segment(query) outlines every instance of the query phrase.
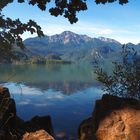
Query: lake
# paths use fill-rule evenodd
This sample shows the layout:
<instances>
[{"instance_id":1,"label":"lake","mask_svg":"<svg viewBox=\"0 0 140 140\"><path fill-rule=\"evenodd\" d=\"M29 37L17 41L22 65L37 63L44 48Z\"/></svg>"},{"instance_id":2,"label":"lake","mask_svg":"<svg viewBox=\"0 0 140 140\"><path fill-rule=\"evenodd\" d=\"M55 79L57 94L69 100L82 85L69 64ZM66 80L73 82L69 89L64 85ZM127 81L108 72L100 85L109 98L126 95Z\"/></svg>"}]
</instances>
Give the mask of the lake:
<instances>
[{"instance_id":1,"label":"lake","mask_svg":"<svg viewBox=\"0 0 140 140\"><path fill-rule=\"evenodd\" d=\"M78 128L81 122L85 119L91 116L96 99L100 99L102 95L102 91L98 83L95 79L95 75L94 73L93 66L86 64L78 64L64 65L58 64L60 65L0 65L0 81L1 85L8 87L10 91L12 97L15 99L17 108L17 113L22 119L27 120L31 119L33 116L37 115L41 116L46 115L50 115L52 119L53 128L56 136L65 135L68 137L72 137L76 138L77 136Z\"/></svg>"}]
</instances>

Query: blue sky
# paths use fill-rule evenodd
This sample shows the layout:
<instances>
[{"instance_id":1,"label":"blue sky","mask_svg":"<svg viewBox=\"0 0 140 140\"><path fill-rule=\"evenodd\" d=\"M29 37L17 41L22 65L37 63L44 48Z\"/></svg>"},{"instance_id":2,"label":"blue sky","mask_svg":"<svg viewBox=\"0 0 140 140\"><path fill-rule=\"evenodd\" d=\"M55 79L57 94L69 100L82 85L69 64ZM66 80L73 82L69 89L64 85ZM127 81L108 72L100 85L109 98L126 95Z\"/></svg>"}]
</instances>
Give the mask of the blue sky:
<instances>
[{"instance_id":1,"label":"blue sky","mask_svg":"<svg viewBox=\"0 0 140 140\"><path fill-rule=\"evenodd\" d=\"M135 43L135 44L140 43L140 17L139 19L140 11L140 0L129 0L131 1L127 4L122 6L117 3L117 2L113 4L100 5L96 5L94 1L95 0L87 0L88 2L88 9L87 11L83 11L79 13L78 14L79 21L75 24L71 25L68 21L68 20L63 17L54 17L49 15L48 9L44 12L40 11L37 7L30 6L27 4L18 4L16 3L10 4L5 8L3 12L5 15L15 19L20 17L21 21L25 22L31 19L35 20L42 28L42 29L46 35L49 35L58 34L66 30L72 31L79 34L85 34L92 37L99 37L101 36L115 39L121 42L122 43L126 43L130 42ZM37 36L35 35L30 35L29 33L25 33L23 36L24 39L30 37Z\"/></svg>"}]
</instances>

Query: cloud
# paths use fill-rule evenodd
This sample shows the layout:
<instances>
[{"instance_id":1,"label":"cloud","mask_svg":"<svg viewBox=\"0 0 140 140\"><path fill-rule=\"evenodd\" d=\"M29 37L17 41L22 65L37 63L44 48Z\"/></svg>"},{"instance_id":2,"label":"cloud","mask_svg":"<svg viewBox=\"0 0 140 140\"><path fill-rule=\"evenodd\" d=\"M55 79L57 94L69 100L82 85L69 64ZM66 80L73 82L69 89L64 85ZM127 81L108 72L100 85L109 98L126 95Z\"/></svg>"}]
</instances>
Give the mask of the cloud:
<instances>
[{"instance_id":1,"label":"cloud","mask_svg":"<svg viewBox=\"0 0 140 140\"><path fill-rule=\"evenodd\" d=\"M126 35L127 36L120 35L116 35L118 36L113 36L113 38L119 41L123 44L124 43L132 43L136 44L140 43L140 39L138 35L138 37L132 36L131 37Z\"/></svg>"},{"instance_id":2,"label":"cloud","mask_svg":"<svg viewBox=\"0 0 140 140\"><path fill-rule=\"evenodd\" d=\"M55 104L51 103L46 102L48 103L45 102L43 103L34 103L33 105L37 107L41 107L52 106Z\"/></svg>"},{"instance_id":3,"label":"cloud","mask_svg":"<svg viewBox=\"0 0 140 140\"><path fill-rule=\"evenodd\" d=\"M88 35L92 37L95 37L107 35L111 35L114 31L110 28L106 27L102 25L92 24L85 21L78 21L77 23L73 24L71 24L65 19L59 17L55 18L57 17L50 17L50 15L46 15L45 17L37 17L38 21L36 22L41 26L44 33L44 34L49 35L59 34L63 32L64 31L68 30L79 34L84 34ZM29 33L24 33L24 35L22 37L25 39L31 36ZM37 35L32 35L32 37L36 36Z\"/></svg>"},{"instance_id":4,"label":"cloud","mask_svg":"<svg viewBox=\"0 0 140 140\"><path fill-rule=\"evenodd\" d=\"M47 99L63 99L65 97L61 94L57 93L55 94L51 94L47 96ZM58 94L58 95L57 96L57 94Z\"/></svg>"},{"instance_id":5,"label":"cloud","mask_svg":"<svg viewBox=\"0 0 140 140\"><path fill-rule=\"evenodd\" d=\"M6 83L2 86L8 87L10 90L10 94L11 92L12 96L17 95L42 95L42 92L38 89L30 87L27 87L26 85L18 83L8 82L10 83Z\"/></svg>"},{"instance_id":6,"label":"cloud","mask_svg":"<svg viewBox=\"0 0 140 140\"><path fill-rule=\"evenodd\" d=\"M25 99L16 103L19 105L26 105L30 104L31 100L27 99Z\"/></svg>"},{"instance_id":7,"label":"cloud","mask_svg":"<svg viewBox=\"0 0 140 140\"><path fill-rule=\"evenodd\" d=\"M96 25L94 25L87 23L83 22L79 22L75 24L71 25L72 24L67 24L59 22L56 25L56 21L55 23L53 22L51 23L44 24L43 23L42 28L45 34L50 35L58 34L63 32L64 31L68 30L79 34L85 34L90 36L93 37L100 35L109 35L113 33L113 30L109 28L103 27L96 27Z\"/></svg>"},{"instance_id":8,"label":"cloud","mask_svg":"<svg viewBox=\"0 0 140 140\"><path fill-rule=\"evenodd\" d=\"M104 30L100 30L98 34L104 35L108 35L112 33L113 31L110 29L102 29Z\"/></svg>"},{"instance_id":9,"label":"cloud","mask_svg":"<svg viewBox=\"0 0 140 140\"><path fill-rule=\"evenodd\" d=\"M65 19L61 17L53 17L47 14L46 16L42 17L37 17L38 21L37 21L42 28L43 32L47 35L51 35L63 33L61 32L68 30L79 34L83 34L87 35L91 37L97 37L101 36L105 37L112 38L122 43L126 43L131 42L136 44L137 43L140 41L138 37L139 36L138 27L139 26L133 27L135 28L120 27L116 27L112 25L106 25L99 23L101 24L94 22L95 23L80 20L75 24L71 24ZM30 37L31 35L27 33L26 32L23 36L24 39ZM32 37L36 36L37 35L33 35Z\"/></svg>"}]
</instances>

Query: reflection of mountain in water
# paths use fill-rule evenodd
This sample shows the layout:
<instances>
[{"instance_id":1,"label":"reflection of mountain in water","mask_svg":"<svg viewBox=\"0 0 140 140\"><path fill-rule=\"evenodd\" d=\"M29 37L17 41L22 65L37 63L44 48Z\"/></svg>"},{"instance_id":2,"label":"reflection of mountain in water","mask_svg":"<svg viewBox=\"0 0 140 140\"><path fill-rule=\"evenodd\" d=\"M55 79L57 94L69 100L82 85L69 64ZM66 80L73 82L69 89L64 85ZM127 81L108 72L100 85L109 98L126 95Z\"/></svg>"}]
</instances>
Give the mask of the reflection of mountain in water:
<instances>
[{"instance_id":1,"label":"reflection of mountain in water","mask_svg":"<svg viewBox=\"0 0 140 140\"><path fill-rule=\"evenodd\" d=\"M49 82L42 83L38 83L30 84L32 83L27 83L28 86L39 88L39 89L44 90L52 89L58 91L59 91L63 94L68 95L72 94L78 91L80 91L93 86L94 84L94 82L90 82L74 81L62 81L58 82L53 82L47 83Z\"/></svg>"},{"instance_id":2,"label":"reflection of mountain in water","mask_svg":"<svg viewBox=\"0 0 140 140\"><path fill-rule=\"evenodd\" d=\"M53 89L54 90L60 91L64 94L66 94L68 95L80 90L93 86L95 83L96 82L95 79L93 71L93 67L90 65L85 65L87 64L81 65L83 64L78 65L73 64L69 65L1 65L0 68L0 82L6 82L23 83L26 85L31 86L35 88L39 88L41 90Z\"/></svg>"}]
</instances>

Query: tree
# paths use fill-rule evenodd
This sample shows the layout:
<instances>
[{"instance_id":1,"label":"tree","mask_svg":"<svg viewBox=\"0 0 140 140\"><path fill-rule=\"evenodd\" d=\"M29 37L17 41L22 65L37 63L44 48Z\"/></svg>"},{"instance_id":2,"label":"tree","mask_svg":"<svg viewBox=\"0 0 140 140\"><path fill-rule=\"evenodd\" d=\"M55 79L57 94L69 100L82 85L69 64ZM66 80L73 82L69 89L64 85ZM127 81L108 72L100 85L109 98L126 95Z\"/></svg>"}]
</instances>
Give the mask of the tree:
<instances>
[{"instance_id":1,"label":"tree","mask_svg":"<svg viewBox=\"0 0 140 140\"><path fill-rule=\"evenodd\" d=\"M140 57L137 53L133 48L129 48L128 46L124 45L121 53L122 55L122 59L119 63L118 61L112 63L114 64L114 68L112 72L112 74L109 74L101 68L97 67L96 71L95 72L97 75L97 80L101 82L104 86L105 91L110 94L112 95L116 95L121 97L130 98L135 98L140 100Z\"/></svg>"},{"instance_id":2,"label":"tree","mask_svg":"<svg viewBox=\"0 0 140 140\"><path fill-rule=\"evenodd\" d=\"M37 33L39 37L43 36L43 33L40 26L34 21L30 20L26 23L22 23L19 19L13 20L12 19L8 17L6 18L2 13L3 8L7 6L9 4L14 2L14 0L1 0L0 3L0 51L3 52L8 52L11 50L12 46L16 44L18 46L22 48L24 48L24 45L22 41L21 35L26 31L32 33L30 34ZM74 23L78 21L78 19L76 16L77 12L85 10L87 10L87 1L85 0L28 0L28 4L33 6L36 5L37 5L39 9L43 11L47 9L46 8L47 4L51 2L53 3L54 1L54 7L50 7L49 11L52 16L63 16L69 20L71 22L69 23ZM102 4L109 3L117 1L121 4L129 3L128 2L128 0L95 0L96 4ZM25 0L17 0L19 4L20 3L25 3Z\"/></svg>"}]
</instances>

